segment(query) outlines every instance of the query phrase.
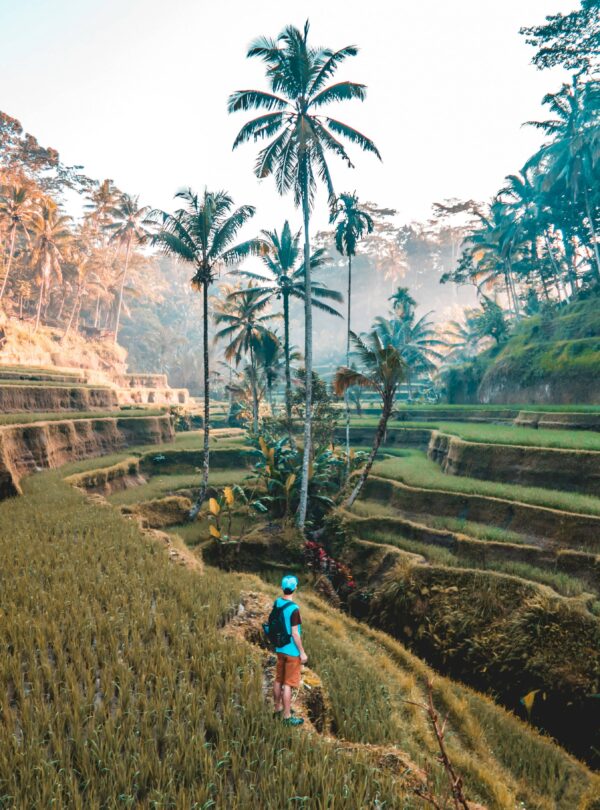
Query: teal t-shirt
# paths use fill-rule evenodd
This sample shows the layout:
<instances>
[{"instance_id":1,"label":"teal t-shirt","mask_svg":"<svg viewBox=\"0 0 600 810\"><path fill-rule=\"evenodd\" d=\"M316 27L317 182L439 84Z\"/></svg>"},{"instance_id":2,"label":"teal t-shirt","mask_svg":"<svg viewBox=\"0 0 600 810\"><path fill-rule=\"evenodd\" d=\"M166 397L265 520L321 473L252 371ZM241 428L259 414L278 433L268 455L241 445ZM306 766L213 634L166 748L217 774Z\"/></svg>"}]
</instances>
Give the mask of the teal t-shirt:
<instances>
[{"instance_id":1,"label":"teal t-shirt","mask_svg":"<svg viewBox=\"0 0 600 810\"><path fill-rule=\"evenodd\" d=\"M297 605L293 601L281 598L278 598L274 604L278 607L286 606L283 611L283 615L287 632L291 635L292 619L293 614L298 611L297 621L294 625L298 627L298 631L301 636L301 628L299 610ZM276 652L290 656L296 657L300 657L300 652L292 636L288 645L276 648Z\"/></svg>"}]
</instances>

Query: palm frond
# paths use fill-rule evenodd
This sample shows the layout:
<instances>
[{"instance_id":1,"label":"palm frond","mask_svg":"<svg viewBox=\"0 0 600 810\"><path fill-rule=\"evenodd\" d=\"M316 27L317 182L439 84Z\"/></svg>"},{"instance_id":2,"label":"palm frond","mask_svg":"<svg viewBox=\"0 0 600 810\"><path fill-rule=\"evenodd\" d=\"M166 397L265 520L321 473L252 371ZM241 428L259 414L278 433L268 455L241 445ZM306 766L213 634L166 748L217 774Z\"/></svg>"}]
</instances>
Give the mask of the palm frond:
<instances>
[{"instance_id":1,"label":"palm frond","mask_svg":"<svg viewBox=\"0 0 600 810\"><path fill-rule=\"evenodd\" d=\"M327 117L325 118L327 125L332 131L345 137L351 142L356 144L364 151L373 153L381 160L381 156L373 141L357 130L335 119Z\"/></svg>"},{"instance_id":2,"label":"palm frond","mask_svg":"<svg viewBox=\"0 0 600 810\"><path fill-rule=\"evenodd\" d=\"M229 98L227 108L230 113L242 110L247 111L252 109L285 110L288 106L287 100L274 94L256 90L243 90L232 93Z\"/></svg>"},{"instance_id":3,"label":"palm frond","mask_svg":"<svg viewBox=\"0 0 600 810\"><path fill-rule=\"evenodd\" d=\"M337 83L328 87L309 100L309 106L316 107L322 106L329 103L345 101L355 99L362 101L366 98L366 86L361 84L347 81Z\"/></svg>"}]
</instances>

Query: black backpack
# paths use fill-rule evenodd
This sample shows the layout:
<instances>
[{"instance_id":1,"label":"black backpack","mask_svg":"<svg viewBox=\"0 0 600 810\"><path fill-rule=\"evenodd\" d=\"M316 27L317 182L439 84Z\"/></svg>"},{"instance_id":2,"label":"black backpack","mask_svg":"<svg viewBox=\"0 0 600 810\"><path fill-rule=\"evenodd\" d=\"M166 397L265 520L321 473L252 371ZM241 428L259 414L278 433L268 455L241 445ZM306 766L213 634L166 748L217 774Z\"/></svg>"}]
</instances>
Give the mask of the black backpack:
<instances>
[{"instance_id":1,"label":"black backpack","mask_svg":"<svg viewBox=\"0 0 600 810\"><path fill-rule=\"evenodd\" d=\"M291 637L287 630L284 617L284 611L289 605L278 606L274 603L273 607L269 616L267 624L263 624L263 629L268 640L275 648L283 647L290 643Z\"/></svg>"}]
</instances>

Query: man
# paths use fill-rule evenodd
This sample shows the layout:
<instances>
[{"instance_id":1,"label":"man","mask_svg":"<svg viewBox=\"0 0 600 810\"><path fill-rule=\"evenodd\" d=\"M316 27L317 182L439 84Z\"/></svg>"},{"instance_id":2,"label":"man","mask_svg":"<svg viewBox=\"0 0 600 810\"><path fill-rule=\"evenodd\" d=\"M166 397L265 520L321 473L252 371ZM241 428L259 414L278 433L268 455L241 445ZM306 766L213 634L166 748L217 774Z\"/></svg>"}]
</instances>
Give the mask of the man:
<instances>
[{"instance_id":1,"label":"man","mask_svg":"<svg viewBox=\"0 0 600 810\"><path fill-rule=\"evenodd\" d=\"M281 585L283 592L283 597L279 597L275 602L275 607L281 608L286 630L290 637L289 643L281 647L276 647L277 661L275 679L273 688L275 711L276 717L282 714L284 725L298 726L303 724L303 719L293 715L291 707L292 693L292 688L299 688L301 675L301 665L306 663L307 656L304 650L301 638L301 621L299 609L291 597L298 587L298 579L293 575L285 575L282 580Z\"/></svg>"}]
</instances>

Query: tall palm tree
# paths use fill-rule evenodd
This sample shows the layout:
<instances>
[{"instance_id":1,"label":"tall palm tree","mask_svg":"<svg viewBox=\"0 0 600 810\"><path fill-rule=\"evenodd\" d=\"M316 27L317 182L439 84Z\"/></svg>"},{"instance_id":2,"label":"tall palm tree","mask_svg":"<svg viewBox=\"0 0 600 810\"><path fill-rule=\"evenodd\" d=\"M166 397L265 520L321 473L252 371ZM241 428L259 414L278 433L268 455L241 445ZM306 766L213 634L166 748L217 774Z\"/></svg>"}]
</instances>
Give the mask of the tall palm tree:
<instances>
[{"instance_id":1,"label":"tall palm tree","mask_svg":"<svg viewBox=\"0 0 600 810\"><path fill-rule=\"evenodd\" d=\"M0 219L5 220L7 224L9 247L7 262L4 271L4 276L0 293L0 302L4 295L11 270L14 255L17 232L26 229L27 223L31 218L33 197L30 188L23 185L15 184L2 188L0 195Z\"/></svg>"},{"instance_id":2,"label":"tall palm tree","mask_svg":"<svg viewBox=\"0 0 600 810\"><path fill-rule=\"evenodd\" d=\"M112 220L105 225L105 229L110 235L110 241L114 242L125 249L125 259L120 281L114 335L114 343L117 343L123 299L123 294L128 273L132 244L142 244L147 240L148 234L145 224L146 219L151 210L148 206L140 207L138 195L133 197L127 194L122 194L119 199L117 205L109 209L107 214Z\"/></svg>"},{"instance_id":3,"label":"tall palm tree","mask_svg":"<svg viewBox=\"0 0 600 810\"><path fill-rule=\"evenodd\" d=\"M269 302L269 297L250 285L243 290L231 293L222 305L215 312L214 319L217 324L226 324L216 334L215 339L228 339L229 342L225 350L225 360L230 361L235 360L236 367L244 354L248 354L250 359L251 376L253 399L253 432L258 433L259 409L258 386L257 374L258 370L257 355L263 342L277 344L277 338L264 324L276 317L271 313L263 314Z\"/></svg>"},{"instance_id":4,"label":"tall palm tree","mask_svg":"<svg viewBox=\"0 0 600 810\"><path fill-rule=\"evenodd\" d=\"M233 199L225 191L215 192L204 191L200 196L189 188L176 193L176 199L183 200L183 206L171 214L161 211L153 211L148 219L159 228L152 241L165 253L191 265L195 269L191 281L195 288L203 292L203 363L204 385L204 436L202 481L196 501L190 513L190 519L196 519L206 495L209 471L210 405L208 317L208 300L209 288L221 267L235 265L249 255L258 255L263 248L260 240L254 239L234 244L240 230L255 213L254 206L244 206L234 209Z\"/></svg>"},{"instance_id":5,"label":"tall palm tree","mask_svg":"<svg viewBox=\"0 0 600 810\"><path fill-rule=\"evenodd\" d=\"M380 157L379 153L373 142L359 131L336 119L318 113L327 104L353 99L364 100L366 91L364 85L346 81L327 85L342 61L358 52L356 46L347 46L336 51L308 46L309 25L307 20L302 31L292 26L286 26L276 39L261 37L250 45L247 56L260 58L266 65L266 72L271 92L252 90L237 91L230 96L228 106L230 112L258 109L267 111L244 125L234 141L233 148L250 140L271 139L259 152L254 173L260 178L274 175L279 194L293 191L295 204L302 208L304 232L305 294L305 342L306 386L303 460L298 522L300 528L304 527L306 517L311 446L312 399L312 299L310 261L310 215L318 178L326 184L330 202L334 202L335 194L326 156L327 151L335 154L352 167L352 163L339 136Z\"/></svg>"},{"instance_id":6,"label":"tall palm tree","mask_svg":"<svg viewBox=\"0 0 600 810\"><path fill-rule=\"evenodd\" d=\"M333 388L336 395L341 396L352 386L375 389L382 399L382 413L377 427L371 452L355 486L350 495L344 503L344 507L349 508L358 497L368 477L386 431L387 423L392 412L397 390L405 375L406 364L397 348L390 343L384 342L377 330L374 330L364 339L351 332L355 349L354 353L363 367L363 371L343 366L337 370L333 383Z\"/></svg>"},{"instance_id":7,"label":"tall palm tree","mask_svg":"<svg viewBox=\"0 0 600 810\"><path fill-rule=\"evenodd\" d=\"M255 281L258 285L257 289L266 294L271 298L281 299L283 307L285 371L286 390L285 395L288 430L292 430L292 404L290 358L290 298L305 301L305 271L304 262L300 257L300 231L293 234L286 219L280 235L276 230L270 231L264 230L260 232L267 250L261 258L268 272L268 276L248 271L240 271L240 274ZM344 299L338 291L330 290L323 284L317 281L311 281L312 306L330 314L341 317L337 311L326 303L324 299L340 302ZM315 271L324 266L324 249L319 249L311 253L310 262L311 270ZM243 294L241 290L233 295Z\"/></svg>"},{"instance_id":8,"label":"tall palm tree","mask_svg":"<svg viewBox=\"0 0 600 810\"><path fill-rule=\"evenodd\" d=\"M417 321L412 310L407 317L403 318L397 316L387 319L381 316L377 317L372 327L377 333L385 346L391 345L398 351L406 366L406 371L405 375L409 391L409 396L412 396L411 382L414 374L429 373L435 368L435 362L441 359L442 355L436 348L446 346L446 341L439 337L433 326L432 322L427 319L432 313L427 313Z\"/></svg>"},{"instance_id":9,"label":"tall palm tree","mask_svg":"<svg viewBox=\"0 0 600 810\"><path fill-rule=\"evenodd\" d=\"M356 192L352 194L344 191L338 198L331 211L330 220L332 224L337 222L335 233L335 244L339 253L348 257L347 321L346 352L346 366L350 366L351 301L352 257L356 255L356 248L358 243L364 235L372 232L374 225L372 218L365 211L361 210ZM347 475L350 471L350 414L348 390L345 394L346 436L346 453Z\"/></svg>"},{"instance_id":10,"label":"tall palm tree","mask_svg":"<svg viewBox=\"0 0 600 810\"><path fill-rule=\"evenodd\" d=\"M38 331L44 298L53 276L60 284L62 280L62 264L72 244L72 234L70 228L71 218L60 213L58 206L51 199L44 199L39 208L32 216L31 224L33 236L32 264L36 272L37 279L40 289L34 331Z\"/></svg>"},{"instance_id":11,"label":"tall palm tree","mask_svg":"<svg viewBox=\"0 0 600 810\"><path fill-rule=\"evenodd\" d=\"M590 241L595 261L595 277L600 282L600 250L596 225L599 219L597 190L600 179L600 119L598 113L600 105L600 93L597 82L582 83L576 75L571 86L565 84L558 93L547 95L543 100L555 116L555 118L539 122L529 121L530 125L542 130L551 138L528 162L527 166L534 164L541 165L545 176L541 186L545 190L555 188L558 194L565 189L575 203L581 200L590 235Z\"/></svg>"}]
</instances>

